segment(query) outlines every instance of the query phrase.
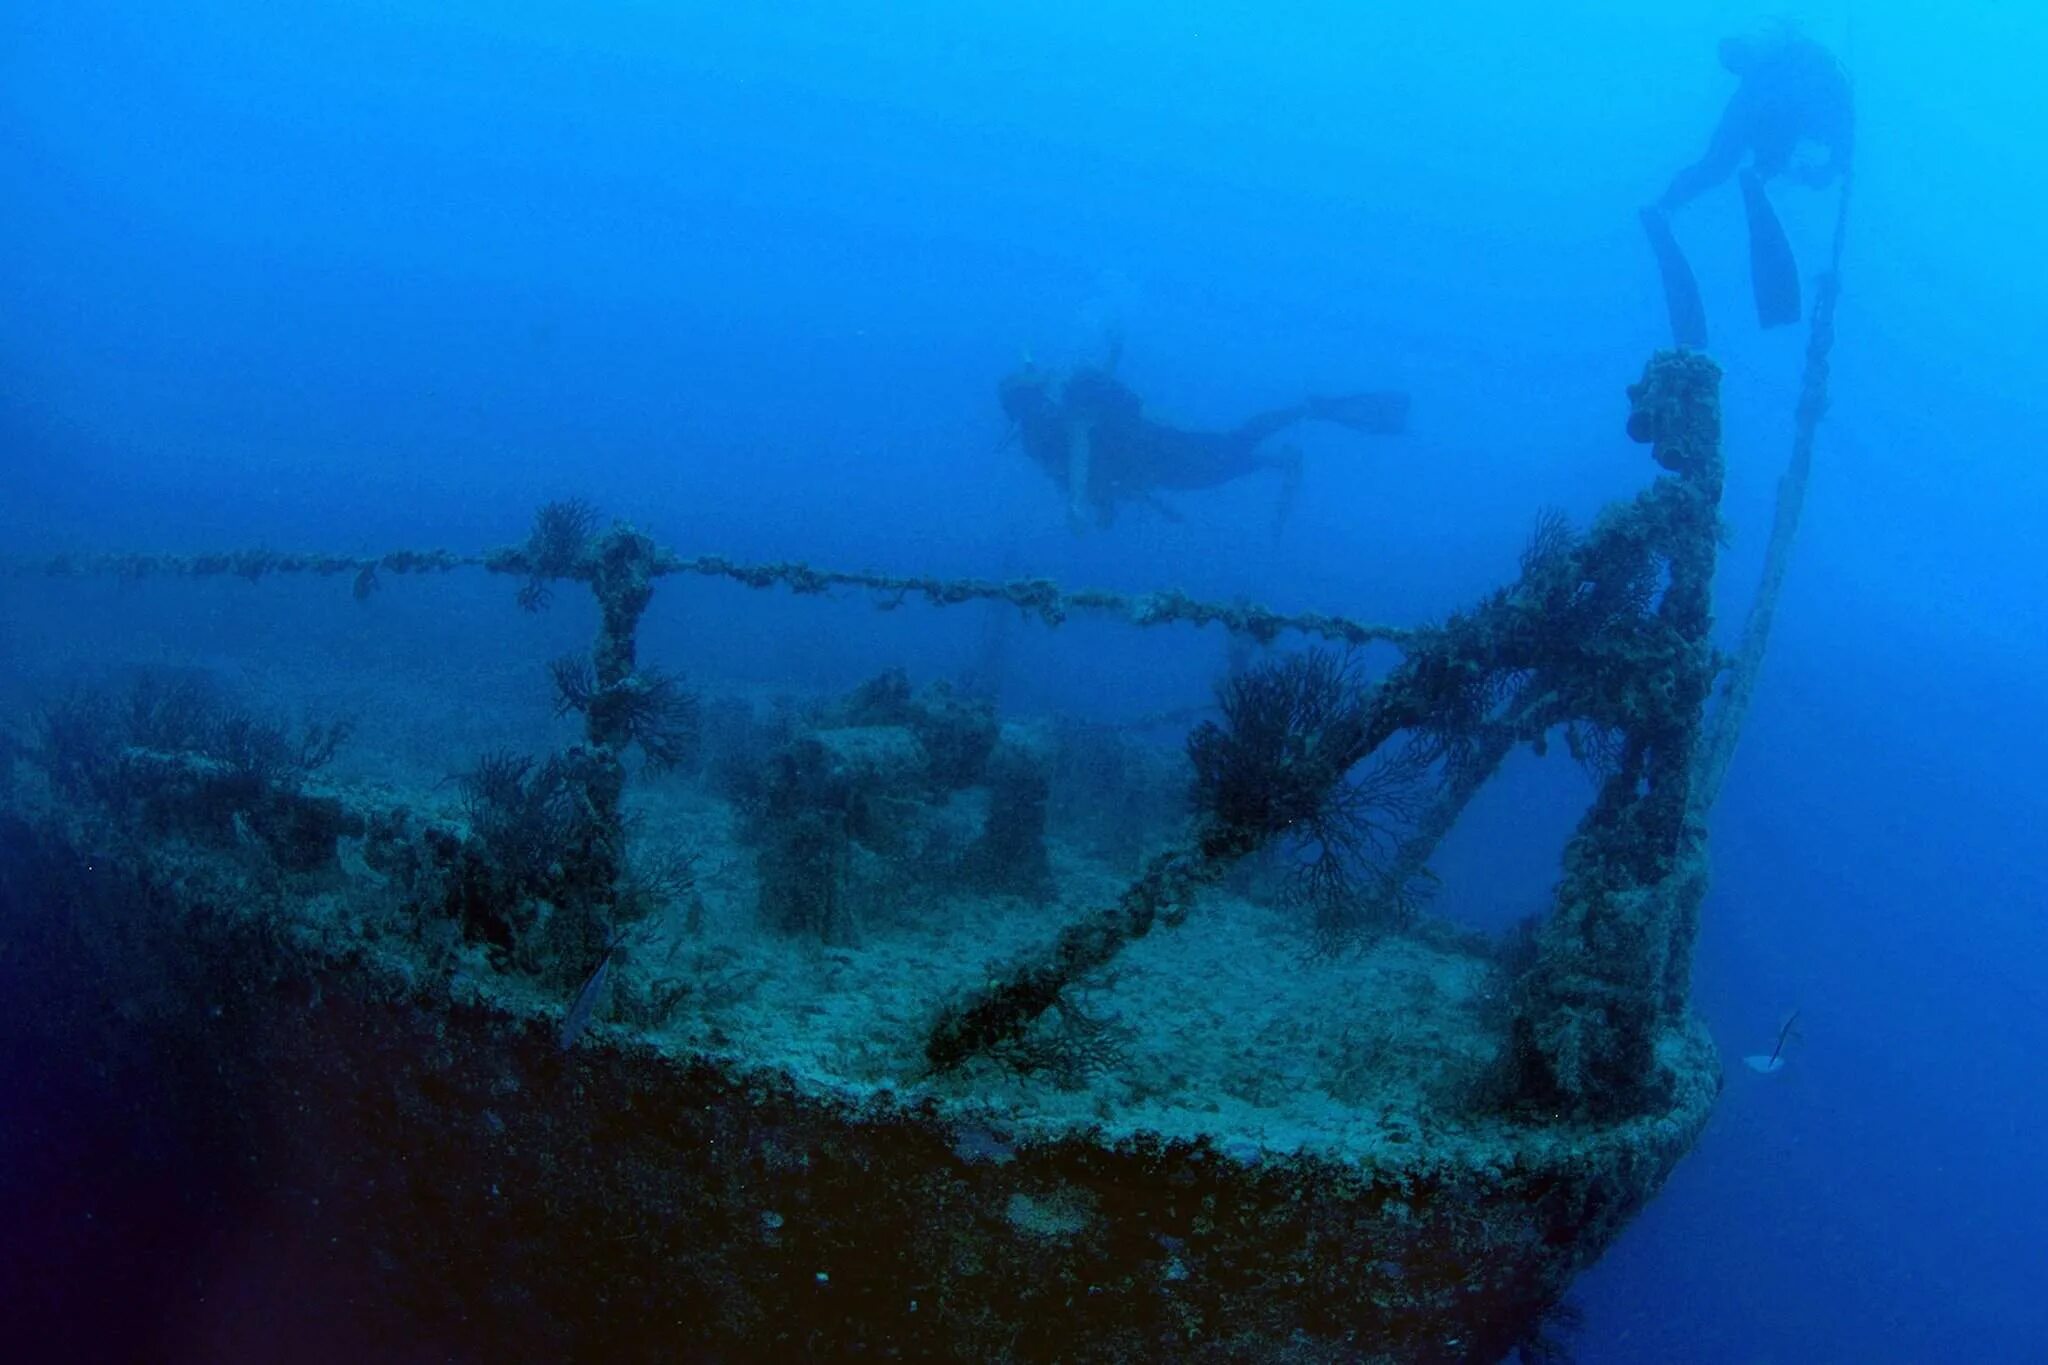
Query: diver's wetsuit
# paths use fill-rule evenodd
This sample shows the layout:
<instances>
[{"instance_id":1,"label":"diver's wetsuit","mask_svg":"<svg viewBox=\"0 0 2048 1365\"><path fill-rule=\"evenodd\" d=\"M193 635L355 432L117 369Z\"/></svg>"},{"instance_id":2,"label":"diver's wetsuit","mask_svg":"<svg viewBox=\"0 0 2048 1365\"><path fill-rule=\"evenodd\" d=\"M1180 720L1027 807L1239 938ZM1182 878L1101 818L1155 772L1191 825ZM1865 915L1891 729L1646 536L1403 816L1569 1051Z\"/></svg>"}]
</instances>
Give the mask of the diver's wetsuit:
<instances>
[{"instance_id":1,"label":"diver's wetsuit","mask_svg":"<svg viewBox=\"0 0 2048 1365\"><path fill-rule=\"evenodd\" d=\"M1101 524L1109 524L1119 501L1150 501L1157 490L1209 490L1267 468L1293 472L1299 457L1262 451L1263 442L1281 430L1303 420L1328 420L1362 431L1390 434L1404 430L1409 398L1401 393L1362 394L1338 399L1312 399L1299 405L1257 413L1226 432L1191 431L1146 419L1140 397L1105 370L1084 366L1056 388L1049 375L1031 369L1005 379L999 389L1000 402L1017 427L1027 454L1051 475L1068 495L1070 513L1078 523L1086 510Z\"/></svg>"},{"instance_id":2,"label":"diver's wetsuit","mask_svg":"<svg viewBox=\"0 0 2048 1365\"><path fill-rule=\"evenodd\" d=\"M1722 63L1743 82L1728 104L1704 157L1678 173L1654 207L1668 213L1732 176L1749 153L1756 176L1767 181L1790 169L1799 143L1810 140L1829 149L1827 161L1795 171L1798 179L1817 187L1830 183L1847 171L1854 142L1853 100L1847 76L1827 49L1810 39L1789 35L1763 40L1730 40L1722 45Z\"/></svg>"},{"instance_id":3,"label":"diver's wetsuit","mask_svg":"<svg viewBox=\"0 0 2048 1365\"><path fill-rule=\"evenodd\" d=\"M1064 404L1069 421L1088 426L1099 485L1113 496L1119 489L1131 494L1153 489L1208 490L1260 470L1285 466L1284 457L1260 453L1261 444L1282 429L1315 415L1314 403L1257 413L1231 430L1218 432L1186 430L1146 419L1136 393L1101 369L1079 369L1065 385Z\"/></svg>"}]
</instances>

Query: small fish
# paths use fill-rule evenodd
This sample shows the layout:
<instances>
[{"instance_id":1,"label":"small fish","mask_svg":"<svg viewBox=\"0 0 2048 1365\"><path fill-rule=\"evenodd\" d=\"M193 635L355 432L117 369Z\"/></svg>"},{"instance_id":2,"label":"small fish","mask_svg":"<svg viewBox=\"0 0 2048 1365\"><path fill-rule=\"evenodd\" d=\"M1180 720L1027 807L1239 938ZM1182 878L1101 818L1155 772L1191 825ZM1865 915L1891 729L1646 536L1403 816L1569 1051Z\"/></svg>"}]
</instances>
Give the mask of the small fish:
<instances>
[{"instance_id":1,"label":"small fish","mask_svg":"<svg viewBox=\"0 0 2048 1365\"><path fill-rule=\"evenodd\" d=\"M559 1046L565 1051L573 1047L590 1023L596 1006L603 992L619 939L614 937L607 945L598 965L581 988L565 1017L558 1036Z\"/></svg>"},{"instance_id":2,"label":"small fish","mask_svg":"<svg viewBox=\"0 0 2048 1365\"><path fill-rule=\"evenodd\" d=\"M1782 1025L1773 1053L1744 1056L1743 1063L1758 1074L1773 1074L1783 1069L1785 1065L1784 1051L1787 1042L1800 1036L1794 1028L1800 1012L1795 1009Z\"/></svg>"}]
</instances>

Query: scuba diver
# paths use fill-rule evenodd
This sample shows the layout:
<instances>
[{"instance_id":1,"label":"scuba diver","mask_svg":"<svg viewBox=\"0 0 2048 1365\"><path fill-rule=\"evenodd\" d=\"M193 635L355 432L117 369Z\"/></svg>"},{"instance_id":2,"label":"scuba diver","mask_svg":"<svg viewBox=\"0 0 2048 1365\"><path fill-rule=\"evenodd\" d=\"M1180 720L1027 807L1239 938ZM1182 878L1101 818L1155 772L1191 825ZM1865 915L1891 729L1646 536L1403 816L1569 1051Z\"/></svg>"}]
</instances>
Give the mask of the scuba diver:
<instances>
[{"instance_id":1,"label":"scuba diver","mask_svg":"<svg viewBox=\"0 0 2048 1365\"><path fill-rule=\"evenodd\" d=\"M1787 239L1765 192L1765 183L1781 175L1818 189L1847 177L1854 140L1853 98L1848 76L1827 49L1786 25L1759 34L1726 38L1720 44L1720 63L1742 83L1729 101L1704 156L1675 176L1661 197L1641 214L1662 274L1675 338L1682 346L1703 347L1706 343L1705 318L1692 273L1672 234L1669 215L1706 191L1739 174L1748 222L1753 291L1760 325L1767 328L1798 321L1801 307L1798 269ZM1825 149L1825 159L1800 159L1802 143Z\"/></svg>"},{"instance_id":2,"label":"scuba diver","mask_svg":"<svg viewBox=\"0 0 2048 1365\"><path fill-rule=\"evenodd\" d=\"M1090 523L1109 527L1121 503L1141 503L1175 522L1182 518L1158 493L1212 489L1266 469L1283 475L1282 518L1300 479L1301 457L1297 449L1267 450L1268 438L1301 421L1327 421L1365 434L1397 434L1405 429L1410 397L1400 392L1365 393L1336 398L1311 398L1298 405L1255 414L1228 431L1192 431L1146 418L1141 398L1113 375L1120 347L1113 345L1106 365L1077 367L1061 384L1053 373L1030 363L1000 381L997 396L1028 456L1052 478L1065 495L1070 523L1078 533Z\"/></svg>"}]
</instances>

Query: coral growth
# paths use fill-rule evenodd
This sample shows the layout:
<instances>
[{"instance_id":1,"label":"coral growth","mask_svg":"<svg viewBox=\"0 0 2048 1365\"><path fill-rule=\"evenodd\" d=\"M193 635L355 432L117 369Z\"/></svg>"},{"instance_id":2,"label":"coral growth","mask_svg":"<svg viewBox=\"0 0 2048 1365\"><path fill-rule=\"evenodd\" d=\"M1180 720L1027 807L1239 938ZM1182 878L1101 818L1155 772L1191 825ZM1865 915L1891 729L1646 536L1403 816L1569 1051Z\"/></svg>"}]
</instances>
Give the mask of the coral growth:
<instances>
[{"instance_id":1,"label":"coral growth","mask_svg":"<svg viewBox=\"0 0 2048 1365\"><path fill-rule=\"evenodd\" d=\"M1205 721L1191 733L1186 747L1194 772L1194 805L1211 823L1203 838L1217 847L1246 851L1282 834L1305 833L1321 842L1336 837L1342 816L1331 798L1340 781L1368 752L1368 699L1350 656L1312 649L1245 670L1229 678L1218 691L1223 723Z\"/></svg>"},{"instance_id":2,"label":"coral growth","mask_svg":"<svg viewBox=\"0 0 2048 1365\"><path fill-rule=\"evenodd\" d=\"M580 498L551 501L538 510L523 554L528 576L517 597L521 608L535 613L551 605L553 580L587 576L583 562L599 519L596 508Z\"/></svg>"},{"instance_id":3,"label":"coral growth","mask_svg":"<svg viewBox=\"0 0 2048 1365\"><path fill-rule=\"evenodd\" d=\"M903 671L891 668L836 702L761 725L728 713L719 726L713 776L742 814L744 836L755 848L762 922L777 930L846 944L857 937L862 917L879 904L895 919L948 886L1046 899L1053 889L1045 843L1048 788L1045 759L1034 746L999 743L1002 731L989 702L964 697L942 683L917 692ZM954 798L968 792L986 792L986 811L969 831Z\"/></svg>"},{"instance_id":4,"label":"coral growth","mask_svg":"<svg viewBox=\"0 0 2048 1365\"><path fill-rule=\"evenodd\" d=\"M848 844L843 819L829 810L806 810L793 813L761 847L756 857L760 885L760 913L763 923L781 932L815 939L829 945L848 946L857 940L858 928L851 915L844 875Z\"/></svg>"},{"instance_id":5,"label":"coral growth","mask_svg":"<svg viewBox=\"0 0 2048 1365\"><path fill-rule=\"evenodd\" d=\"M1028 1031L992 1047L989 1058L1003 1069L1019 1076L1042 1077L1061 1090L1079 1090L1093 1079L1123 1064L1128 1043L1135 1029L1087 1009L1075 1000L1061 999Z\"/></svg>"},{"instance_id":6,"label":"coral growth","mask_svg":"<svg viewBox=\"0 0 2048 1365\"><path fill-rule=\"evenodd\" d=\"M523 895L541 892L574 832L577 815L567 764L554 757L541 761L504 751L481 754L474 767L459 778L460 799L472 834L491 861Z\"/></svg>"},{"instance_id":7,"label":"coral growth","mask_svg":"<svg viewBox=\"0 0 2048 1365\"><path fill-rule=\"evenodd\" d=\"M31 756L43 770L54 792L101 808L118 826L260 848L285 871L308 871L333 860L335 839L355 823L335 798L305 793L307 780L328 764L353 731L348 720L307 721L297 728L225 695L203 674L143 671L121 689L79 687L41 704L33 714Z\"/></svg>"},{"instance_id":8,"label":"coral growth","mask_svg":"<svg viewBox=\"0 0 2048 1365\"><path fill-rule=\"evenodd\" d=\"M902 726L913 733L924 750L928 780L934 790L951 791L979 782L997 742L999 729L992 704L988 700L963 696L941 681L916 694L904 669L892 667L860 686L848 697L833 719L845 726Z\"/></svg>"},{"instance_id":9,"label":"coral growth","mask_svg":"<svg viewBox=\"0 0 2048 1365\"><path fill-rule=\"evenodd\" d=\"M1281 840L1295 859L1287 894L1309 911L1311 931L1325 951L1345 945L1370 928L1405 920L1411 908L1407 877L1397 874L1398 854L1434 788L1432 746L1417 739L1387 753L1371 753L1371 695L1352 657L1325 650L1312 650L1244 666L1227 677L1217 691L1223 722L1204 722L1188 738L1196 807L1209 821L1202 838L1211 849L1245 851Z\"/></svg>"},{"instance_id":10,"label":"coral growth","mask_svg":"<svg viewBox=\"0 0 2048 1365\"><path fill-rule=\"evenodd\" d=\"M700 699L678 676L653 667L639 670L608 686L599 683L591 660L582 654L559 657L549 668L557 692L556 715L584 714L595 728L638 744L651 770L659 772L690 766L697 758L700 735Z\"/></svg>"},{"instance_id":11,"label":"coral growth","mask_svg":"<svg viewBox=\"0 0 2048 1365\"><path fill-rule=\"evenodd\" d=\"M984 777L990 800L981 831L961 857L960 872L966 884L978 890L1011 894L1039 901L1051 899L1054 887L1047 843L1047 808L1050 792L1049 768L1042 754L1019 745L1003 745L989 759Z\"/></svg>"}]
</instances>

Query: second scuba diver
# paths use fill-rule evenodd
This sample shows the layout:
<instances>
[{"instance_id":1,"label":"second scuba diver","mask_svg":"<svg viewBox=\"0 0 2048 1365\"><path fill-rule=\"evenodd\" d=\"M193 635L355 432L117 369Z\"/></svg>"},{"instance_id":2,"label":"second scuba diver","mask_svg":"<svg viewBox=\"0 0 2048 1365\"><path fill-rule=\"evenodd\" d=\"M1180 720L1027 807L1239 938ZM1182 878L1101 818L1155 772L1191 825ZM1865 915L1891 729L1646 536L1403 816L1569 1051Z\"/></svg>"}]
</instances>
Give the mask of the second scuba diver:
<instances>
[{"instance_id":1,"label":"second scuba diver","mask_svg":"<svg viewBox=\"0 0 2048 1365\"><path fill-rule=\"evenodd\" d=\"M1027 455L1052 478L1065 495L1070 523L1078 531L1092 525L1108 527L1122 504L1140 503L1176 522L1179 515L1158 496L1163 491L1209 490L1268 469L1282 474L1284 498L1291 496L1300 479L1301 453L1293 448L1269 449L1270 437L1303 421L1326 421L1365 434L1390 435L1404 431L1410 403L1407 393L1371 392L1332 398L1311 398L1292 406L1257 413L1225 431L1190 430L1149 419L1137 394L1113 375L1115 350L1108 365L1079 367L1065 378L1029 363L999 382L998 399Z\"/></svg>"}]
</instances>

